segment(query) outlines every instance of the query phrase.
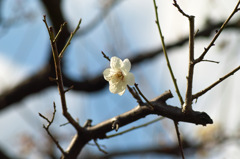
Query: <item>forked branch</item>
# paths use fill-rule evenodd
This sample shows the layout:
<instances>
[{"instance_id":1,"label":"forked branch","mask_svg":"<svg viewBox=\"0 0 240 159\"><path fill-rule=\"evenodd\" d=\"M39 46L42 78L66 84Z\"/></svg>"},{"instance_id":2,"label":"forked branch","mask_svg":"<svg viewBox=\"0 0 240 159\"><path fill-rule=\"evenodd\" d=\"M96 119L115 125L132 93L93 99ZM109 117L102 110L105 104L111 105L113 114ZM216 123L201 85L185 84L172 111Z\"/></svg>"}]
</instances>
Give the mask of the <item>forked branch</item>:
<instances>
[{"instance_id":1,"label":"forked branch","mask_svg":"<svg viewBox=\"0 0 240 159\"><path fill-rule=\"evenodd\" d=\"M56 39L54 33L53 28L48 26L46 19L46 17L45 15L43 20L47 28L49 34L52 50L54 61L55 70L56 76L56 81L57 83L60 96L61 99L62 109L63 114L66 118L73 126L78 132L81 132L83 129L78 123L70 114L67 109L67 105L65 95L66 91L64 89L63 81L62 77L61 64L61 57L59 57L59 55L56 43ZM80 26L81 19L79 22L79 24ZM66 47L69 45L67 42ZM65 49L61 52L63 53L65 50ZM59 31L58 33L60 34ZM78 27L79 29L79 25ZM60 55L62 55L61 53Z\"/></svg>"}]
</instances>

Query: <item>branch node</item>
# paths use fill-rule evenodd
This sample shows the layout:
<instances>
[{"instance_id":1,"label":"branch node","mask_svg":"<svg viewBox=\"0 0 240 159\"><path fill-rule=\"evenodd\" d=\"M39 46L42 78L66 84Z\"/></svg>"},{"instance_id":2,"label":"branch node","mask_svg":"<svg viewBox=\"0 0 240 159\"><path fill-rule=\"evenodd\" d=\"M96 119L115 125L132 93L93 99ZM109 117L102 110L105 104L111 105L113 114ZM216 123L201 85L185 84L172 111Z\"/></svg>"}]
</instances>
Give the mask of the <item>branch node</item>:
<instances>
[{"instance_id":1,"label":"branch node","mask_svg":"<svg viewBox=\"0 0 240 159\"><path fill-rule=\"evenodd\" d=\"M85 123L83 127L85 128L93 126L90 124L92 124L92 120L90 119L88 119Z\"/></svg>"},{"instance_id":2,"label":"branch node","mask_svg":"<svg viewBox=\"0 0 240 159\"><path fill-rule=\"evenodd\" d=\"M112 129L113 129L117 132L119 128L119 120L117 119L118 120L114 120L112 123Z\"/></svg>"},{"instance_id":3,"label":"branch node","mask_svg":"<svg viewBox=\"0 0 240 159\"><path fill-rule=\"evenodd\" d=\"M49 80L52 82L57 82L58 80L58 79L53 77L49 77Z\"/></svg>"},{"instance_id":4,"label":"branch node","mask_svg":"<svg viewBox=\"0 0 240 159\"><path fill-rule=\"evenodd\" d=\"M75 87L73 85L68 88L69 89L64 90L64 94L65 93L73 89Z\"/></svg>"}]
</instances>

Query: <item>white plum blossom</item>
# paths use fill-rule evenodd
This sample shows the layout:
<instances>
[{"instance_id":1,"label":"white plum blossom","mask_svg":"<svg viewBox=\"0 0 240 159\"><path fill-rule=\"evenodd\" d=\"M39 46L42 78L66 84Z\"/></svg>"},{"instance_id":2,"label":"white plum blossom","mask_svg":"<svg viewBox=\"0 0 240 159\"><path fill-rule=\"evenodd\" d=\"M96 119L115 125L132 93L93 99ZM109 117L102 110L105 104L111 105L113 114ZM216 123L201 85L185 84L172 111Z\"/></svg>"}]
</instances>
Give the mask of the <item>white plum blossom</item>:
<instances>
[{"instance_id":1,"label":"white plum blossom","mask_svg":"<svg viewBox=\"0 0 240 159\"><path fill-rule=\"evenodd\" d=\"M131 68L131 64L128 58L123 61L117 57L112 57L110 61L110 68L105 69L103 73L104 79L108 81L109 83L109 88L110 92L116 94L117 92L120 96L123 95L126 89L127 85L134 85L135 81L135 79L134 75L130 72L129 72Z\"/></svg>"}]
</instances>

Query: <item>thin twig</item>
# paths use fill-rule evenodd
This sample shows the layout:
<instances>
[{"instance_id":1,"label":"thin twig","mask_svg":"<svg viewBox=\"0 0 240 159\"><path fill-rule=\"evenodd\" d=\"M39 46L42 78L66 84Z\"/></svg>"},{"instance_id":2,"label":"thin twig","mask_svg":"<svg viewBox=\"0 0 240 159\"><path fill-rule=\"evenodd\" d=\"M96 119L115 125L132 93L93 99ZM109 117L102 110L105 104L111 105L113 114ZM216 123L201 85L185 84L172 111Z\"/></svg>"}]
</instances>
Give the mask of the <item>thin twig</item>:
<instances>
[{"instance_id":1,"label":"thin twig","mask_svg":"<svg viewBox=\"0 0 240 159\"><path fill-rule=\"evenodd\" d=\"M219 61L207 60L202 60L202 62L209 62L219 64L220 62Z\"/></svg>"},{"instance_id":2,"label":"thin twig","mask_svg":"<svg viewBox=\"0 0 240 159\"><path fill-rule=\"evenodd\" d=\"M50 40L54 38L55 37L51 37L51 36L48 24L46 19L46 15L43 15L43 21L47 29L48 33L50 37Z\"/></svg>"},{"instance_id":3,"label":"thin twig","mask_svg":"<svg viewBox=\"0 0 240 159\"><path fill-rule=\"evenodd\" d=\"M64 26L68 23L64 22L65 23L61 24L60 28L53 41L54 43L58 38L59 36L62 31L63 27L66 27Z\"/></svg>"},{"instance_id":4,"label":"thin twig","mask_svg":"<svg viewBox=\"0 0 240 159\"><path fill-rule=\"evenodd\" d=\"M43 128L47 131L48 134L51 138L55 144L64 156L66 155L66 153L62 147L61 147L59 143L55 138L45 126L43 124Z\"/></svg>"},{"instance_id":5,"label":"thin twig","mask_svg":"<svg viewBox=\"0 0 240 159\"><path fill-rule=\"evenodd\" d=\"M60 58L62 58L64 53L66 49L70 44L71 41L73 37L80 27L80 26L82 19L80 19L77 26L74 31L70 34L70 36L67 42L62 50L59 55Z\"/></svg>"},{"instance_id":6,"label":"thin twig","mask_svg":"<svg viewBox=\"0 0 240 159\"><path fill-rule=\"evenodd\" d=\"M171 77L173 81L176 92L180 101L180 102L182 106L184 102L181 95L178 87L177 82L172 69L171 66L168 56L166 49L166 48L163 35L162 34L159 21L157 7L156 2L157 1L153 0L155 12L156 19L156 23L160 34L160 38L162 43L163 50L167 64Z\"/></svg>"},{"instance_id":7,"label":"thin twig","mask_svg":"<svg viewBox=\"0 0 240 159\"><path fill-rule=\"evenodd\" d=\"M59 125L60 127L65 126L71 123L67 122Z\"/></svg>"},{"instance_id":8,"label":"thin twig","mask_svg":"<svg viewBox=\"0 0 240 159\"><path fill-rule=\"evenodd\" d=\"M98 144L96 139L94 139L94 142L97 147L99 150L100 151L104 153L105 154L109 154L104 150L103 150L99 144Z\"/></svg>"},{"instance_id":9,"label":"thin twig","mask_svg":"<svg viewBox=\"0 0 240 159\"><path fill-rule=\"evenodd\" d=\"M180 136L180 134L178 126L178 122L176 121L174 121L175 128L176 132L179 145L179 148L181 153L182 159L185 159L184 155L183 148Z\"/></svg>"},{"instance_id":10,"label":"thin twig","mask_svg":"<svg viewBox=\"0 0 240 159\"><path fill-rule=\"evenodd\" d=\"M46 117L40 113L39 112L39 116L46 120L49 124L50 123L52 122Z\"/></svg>"},{"instance_id":11,"label":"thin twig","mask_svg":"<svg viewBox=\"0 0 240 159\"><path fill-rule=\"evenodd\" d=\"M141 106L143 103L142 99L141 98L134 87L132 89L128 84L127 87L129 91L133 97L134 98L136 99L138 104Z\"/></svg>"},{"instance_id":12,"label":"thin twig","mask_svg":"<svg viewBox=\"0 0 240 159\"><path fill-rule=\"evenodd\" d=\"M110 60L110 59L102 50L101 52L105 59L106 58L109 62Z\"/></svg>"},{"instance_id":13,"label":"thin twig","mask_svg":"<svg viewBox=\"0 0 240 159\"><path fill-rule=\"evenodd\" d=\"M136 88L138 92L144 99L147 103L149 107L153 109L154 107L149 101L143 94L140 89L139 90L138 84L135 83L134 85Z\"/></svg>"},{"instance_id":14,"label":"thin twig","mask_svg":"<svg viewBox=\"0 0 240 159\"><path fill-rule=\"evenodd\" d=\"M73 89L75 87L73 85L71 86L65 90L64 91L65 93Z\"/></svg>"},{"instance_id":15,"label":"thin twig","mask_svg":"<svg viewBox=\"0 0 240 159\"><path fill-rule=\"evenodd\" d=\"M240 2L240 0L239 0L232 13L231 14L223 24L219 30L218 30L210 43L207 48L204 48L204 50L202 54L201 53L200 57L195 60L194 63L197 63L202 61L209 50L212 46L214 46L215 41L216 41L219 36L230 20L233 16L233 15L239 11L239 7L238 9Z\"/></svg>"},{"instance_id":16,"label":"thin twig","mask_svg":"<svg viewBox=\"0 0 240 159\"><path fill-rule=\"evenodd\" d=\"M43 127L51 138L58 148L62 153L64 155L66 154L62 147L61 147L59 143L51 133L49 130L50 127L54 120L56 112L56 106L54 101L53 105L54 111L52 117L52 119L50 120L46 117L40 113L39 112L39 116L46 120L48 122L47 126L43 125Z\"/></svg>"},{"instance_id":17,"label":"thin twig","mask_svg":"<svg viewBox=\"0 0 240 159\"><path fill-rule=\"evenodd\" d=\"M183 11L178 4L176 0L172 0L175 2L173 4L178 10L182 15L188 18L190 18L190 16Z\"/></svg>"},{"instance_id":18,"label":"thin twig","mask_svg":"<svg viewBox=\"0 0 240 159\"><path fill-rule=\"evenodd\" d=\"M153 120L141 125L133 127L121 132L117 133L107 136L106 137L106 138L110 138L121 135L136 129L140 128L145 127L151 124L161 120L165 118L166 117L160 117L158 118Z\"/></svg>"},{"instance_id":19,"label":"thin twig","mask_svg":"<svg viewBox=\"0 0 240 159\"><path fill-rule=\"evenodd\" d=\"M218 80L212 84L208 87L201 91L197 93L192 96L192 100L196 99L206 93L214 87L226 79L230 76L232 75L239 70L240 70L240 66L239 66L224 76L220 78L218 79L220 80Z\"/></svg>"}]
</instances>

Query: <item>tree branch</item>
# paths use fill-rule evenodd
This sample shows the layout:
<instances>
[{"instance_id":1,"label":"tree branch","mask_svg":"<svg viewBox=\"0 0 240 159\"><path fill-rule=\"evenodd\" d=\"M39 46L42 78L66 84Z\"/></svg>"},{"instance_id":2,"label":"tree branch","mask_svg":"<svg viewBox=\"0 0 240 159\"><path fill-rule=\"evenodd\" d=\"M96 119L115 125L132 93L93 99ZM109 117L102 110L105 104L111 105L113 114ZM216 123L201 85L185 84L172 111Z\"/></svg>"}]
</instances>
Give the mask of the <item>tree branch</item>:
<instances>
[{"instance_id":1,"label":"tree branch","mask_svg":"<svg viewBox=\"0 0 240 159\"><path fill-rule=\"evenodd\" d=\"M235 7L232 13L231 14L223 24L222 24L220 29L216 31L216 33L212 40L206 49L205 47L203 53L198 57L200 58L197 58L194 62L194 63L198 63L202 61L209 50L213 45L214 47L214 44L217 39L223 30L224 28L225 30L226 26L229 22L233 16L233 15L239 11L239 7L238 9L240 2L239 0Z\"/></svg>"},{"instance_id":2,"label":"tree branch","mask_svg":"<svg viewBox=\"0 0 240 159\"><path fill-rule=\"evenodd\" d=\"M183 100L180 92L178 87L177 80L178 79L176 79L171 66L167 51L165 43L163 34L162 33L159 20L158 16L158 12L156 2L157 1L153 0L155 13L156 21L155 21L157 25L161 41L162 45L163 51L167 65L168 69L172 79L175 89L176 92L178 96L179 100L181 104L182 106L184 102Z\"/></svg>"},{"instance_id":3,"label":"tree branch","mask_svg":"<svg viewBox=\"0 0 240 159\"><path fill-rule=\"evenodd\" d=\"M71 158L75 158L80 153L82 149L90 140L95 139L103 139L107 138L106 133L107 133L114 130L113 126L112 128L113 123L117 121L119 128L120 128L125 125L126 125L143 118L148 115L153 114L163 116L173 120L177 122L184 122L202 125L204 126L208 124L212 124L213 122L211 118L204 112L192 111L187 114L183 113L181 110L181 108L169 105L166 104L166 100L172 97L173 97L170 91L166 91L166 92L150 101L151 103L154 107L153 109L149 107L147 103L143 103L143 105L139 106L139 105L129 111L107 120L93 126L89 125L89 126L84 128L86 129L80 134L76 134L68 148L68 150L65 155L66 156L61 159L65 159L71 156Z\"/></svg>"},{"instance_id":4,"label":"tree branch","mask_svg":"<svg viewBox=\"0 0 240 159\"><path fill-rule=\"evenodd\" d=\"M52 86L56 86L56 83L48 80L49 77L54 77L54 67L50 64L45 65L40 71L30 77L26 79L15 87L5 91L0 95L0 111L6 109L13 104L18 102L28 96L39 92L43 90ZM74 86L73 90L79 91L90 92L95 92L103 89L107 84L102 75L102 73L100 73L94 77L89 78L81 81L77 81L70 78L63 72L64 86L69 87ZM153 59L158 55L162 55L162 48L155 49L134 53L135 56L129 58L133 66L137 65L144 61ZM210 37L211 33L221 26L223 22L219 22L206 27L206 28L198 32L195 38L196 39L200 37ZM166 45L166 49L172 49L176 47L182 46L184 44L188 41L188 36L176 42ZM237 22L227 25L225 29L239 29L240 24Z\"/></svg>"},{"instance_id":5,"label":"tree branch","mask_svg":"<svg viewBox=\"0 0 240 159\"><path fill-rule=\"evenodd\" d=\"M189 53L189 61L188 68L187 83L187 87L185 99L185 103L183 108L183 112L188 113L190 111L192 111L192 89L193 81L194 63L194 16L190 16L188 17L189 21Z\"/></svg>"},{"instance_id":6,"label":"tree branch","mask_svg":"<svg viewBox=\"0 0 240 159\"><path fill-rule=\"evenodd\" d=\"M86 129L91 132L91 133L94 137L92 138L106 138L105 133L111 131L112 131L112 123L117 120L120 127L126 125L144 117L148 115L153 114L162 116L166 117L175 121L192 123L197 124L203 125L204 126L208 124L212 124L213 123L212 119L206 114L207 113L194 111L188 114L183 113L180 108L166 104L164 100L168 99L168 98L172 97L172 95L170 91L166 92L160 96L150 101L151 103L154 107L154 109L149 108L148 104L144 102L144 105L135 107L131 110L111 119L105 121L94 126L90 127Z\"/></svg>"},{"instance_id":7,"label":"tree branch","mask_svg":"<svg viewBox=\"0 0 240 159\"><path fill-rule=\"evenodd\" d=\"M56 81L57 83L60 96L61 100L62 108L62 112L63 114L72 126L79 132L83 131L79 124L75 121L68 111L66 100L65 93L62 76L61 65L61 57L60 58L59 55L58 49L56 43L54 32L52 27L48 27L47 20L46 22L46 17L45 15L43 20L49 33L50 40L52 51L53 56L54 60L54 64L56 77ZM64 48L61 52L60 56L63 56L62 55L68 45L70 44L71 36L69 41L66 44ZM81 20L80 20L78 25L75 31L73 32L75 33L79 27Z\"/></svg>"},{"instance_id":8,"label":"tree branch","mask_svg":"<svg viewBox=\"0 0 240 159\"><path fill-rule=\"evenodd\" d=\"M192 100L196 99L206 93L214 87L229 77L235 73L239 70L240 70L240 66L239 66L224 76L220 78L218 79L220 80L218 80L206 88L201 91L197 93L192 96Z\"/></svg>"}]
</instances>

